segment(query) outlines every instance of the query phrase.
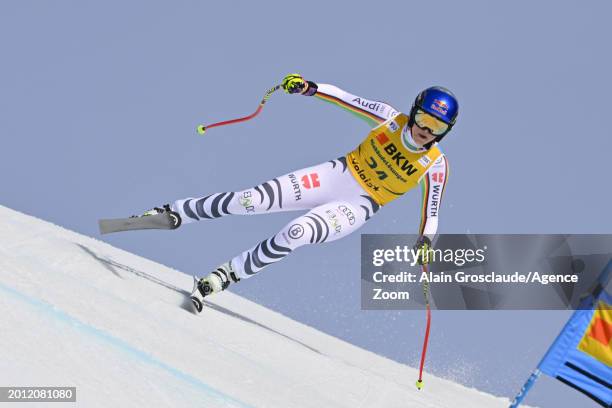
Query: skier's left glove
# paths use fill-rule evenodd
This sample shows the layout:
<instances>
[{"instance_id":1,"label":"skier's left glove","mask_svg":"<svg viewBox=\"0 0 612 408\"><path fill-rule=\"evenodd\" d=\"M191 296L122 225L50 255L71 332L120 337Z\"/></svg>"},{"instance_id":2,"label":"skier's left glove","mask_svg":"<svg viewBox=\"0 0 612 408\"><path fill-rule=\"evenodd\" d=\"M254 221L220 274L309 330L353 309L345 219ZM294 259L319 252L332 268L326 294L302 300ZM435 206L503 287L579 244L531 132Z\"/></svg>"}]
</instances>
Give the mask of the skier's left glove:
<instances>
[{"instance_id":1,"label":"skier's left glove","mask_svg":"<svg viewBox=\"0 0 612 408\"><path fill-rule=\"evenodd\" d=\"M433 248L432 247L431 241L428 237L423 235L418 238L413 248L417 256L417 262L421 265L427 264L432 260L430 256L430 252Z\"/></svg>"},{"instance_id":2,"label":"skier's left glove","mask_svg":"<svg viewBox=\"0 0 612 408\"><path fill-rule=\"evenodd\" d=\"M314 82L310 81L306 81L300 74L288 74L283 80L281 84L286 93L294 94L297 93L308 96L312 96L317 90L317 86Z\"/></svg>"}]
</instances>

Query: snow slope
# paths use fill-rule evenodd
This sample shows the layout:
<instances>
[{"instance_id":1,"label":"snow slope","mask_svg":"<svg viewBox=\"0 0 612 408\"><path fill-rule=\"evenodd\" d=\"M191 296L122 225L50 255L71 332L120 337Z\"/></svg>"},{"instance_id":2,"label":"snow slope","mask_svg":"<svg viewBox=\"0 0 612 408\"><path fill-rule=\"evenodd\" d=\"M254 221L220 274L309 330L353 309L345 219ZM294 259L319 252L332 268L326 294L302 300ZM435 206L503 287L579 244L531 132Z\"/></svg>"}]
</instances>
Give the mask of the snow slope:
<instances>
[{"instance_id":1,"label":"snow slope","mask_svg":"<svg viewBox=\"0 0 612 408\"><path fill-rule=\"evenodd\" d=\"M384 358L317 331L231 293L216 296L201 316L195 316L180 308L192 286L191 276L121 250L99 241L0 206L0 386L77 386L77 406L92 407L352 407L487 408L508 406L508 401L441 379L427 376L425 390L418 392L414 386L417 370ZM53 407L76 405L54 403Z\"/></svg>"}]
</instances>

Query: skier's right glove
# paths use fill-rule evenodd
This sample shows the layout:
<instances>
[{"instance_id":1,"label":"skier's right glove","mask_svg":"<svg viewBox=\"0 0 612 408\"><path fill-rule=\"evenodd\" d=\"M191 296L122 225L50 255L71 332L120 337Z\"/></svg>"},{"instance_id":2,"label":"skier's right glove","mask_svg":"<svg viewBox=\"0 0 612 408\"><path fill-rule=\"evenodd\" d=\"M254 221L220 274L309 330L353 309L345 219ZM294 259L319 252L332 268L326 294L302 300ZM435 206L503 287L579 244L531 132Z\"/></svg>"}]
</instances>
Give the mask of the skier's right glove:
<instances>
[{"instance_id":1,"label":"skier's right glove","mask_svg":"<svg viewBox=\"0 0 612 408\"><path fill-rule=\"evenodd\" d=\"M299 74L288 74L283 80L281 84L282 88L288 93L292 94L299 93L303 95L310 96L317 92L317 86L314 82L310 81L305 81L303 77Z\"/></svg>"}]
</instances>

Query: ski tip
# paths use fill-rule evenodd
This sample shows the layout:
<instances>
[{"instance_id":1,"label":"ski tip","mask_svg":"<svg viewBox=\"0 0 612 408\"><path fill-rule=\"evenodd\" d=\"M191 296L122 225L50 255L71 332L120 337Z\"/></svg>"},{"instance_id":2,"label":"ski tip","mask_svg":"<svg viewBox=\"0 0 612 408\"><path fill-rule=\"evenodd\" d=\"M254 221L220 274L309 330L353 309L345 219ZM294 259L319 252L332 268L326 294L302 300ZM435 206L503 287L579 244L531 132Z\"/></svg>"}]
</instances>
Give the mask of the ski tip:
<instances>
[{"instance_id":1,"label":"ski tip","mask_svg":"<svg viewBox=\"0 0 612 408\"><path fill-rule=\"evenodd\" d=\"M102 219L98 220L98 225L100 234L103 235L109 233L109 232L106 227L106 220Z\"/></svg>"},{"instance_id":2,"label":"ski tip","mask_svg":"<svg viewBox=\"0 0 612 408\"><path fill-rule=\"evenodd\" d=\"M187 309L192 313L196 315L200 314L203 310L204 306L203 302L195 296L190 296L186 301L186 307L184 306ZM196 275L192 275L193 279L193 286L192 295L198 290L198 283L199 279Z\"/></svg>"},{"instance_id":3,"label":"ski tip","mask_svg":"<svg viewBox=\"0 0 612 408\"><path fill-rule=\"evenodd\" d=\"M206 127L203 125L199 125L197 128L197 130L198 134L203 135L204 135L205 131L206 131Z\"/></svg>"},{"instance_id":4,"label":"ski tip","mask_svg":"<svg viewBox=\"0 0 612 408\"><path fill-rule=\"evenodd\" d=\"M195 297L191 297L192 308L192 312L197 315L198 314L202 312L204 306L202 302L198 299Z\"/></svg>"},{"instance_id":5,"label":"ski tip","mask_svg":"<svg viewBox=\"0 0 612 408\"><path fill-rule=\"evenodd\" d=\"M422 389L424 385L422 380L417 380L416 385L416 386L418 390L422 390Z\"/></svg>"},{"instance_id":6,"label":"ski tip","mask_svg":"<svg viewBox=\"0 0 612 408\"><path fill-rule=\"evenodd\" d=\"M197 304L196 303L192 297L188 296L186 296L183 300L180 305L180 308L194 315L199 315L203 309L205 305L201 303Z\"/></svg>"}]
</instances>

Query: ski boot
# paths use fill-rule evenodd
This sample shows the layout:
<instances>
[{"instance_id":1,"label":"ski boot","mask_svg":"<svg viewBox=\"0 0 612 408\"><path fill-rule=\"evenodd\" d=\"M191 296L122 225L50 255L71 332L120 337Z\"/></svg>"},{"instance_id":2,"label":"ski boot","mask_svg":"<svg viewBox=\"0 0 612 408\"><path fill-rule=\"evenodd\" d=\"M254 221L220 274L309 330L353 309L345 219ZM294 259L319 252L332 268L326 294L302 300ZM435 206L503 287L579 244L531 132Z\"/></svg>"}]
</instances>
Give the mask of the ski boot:
<instances>
[{"instance_id":1,"label":"ski boot","mask_svg":"<svg viewBox=\"0 0 612 408\"><path fill-rule=\"evenodd\" d=\"M231 261L221 265L214 271L199 280L194 276L194 287L191 295L191 299L193 307L198 314L203 310L203 299L209 295L223 291L230 285L230 281L235 283L240 280L235 273L231 266Z\"/></svg>"},{"instance_id":2,"label":"ski boot","mask_svg":"<svg viewBox=\"0 0 612 408\"><path fill-rule=\"evenodd\" d=\"M126 218L102 219L98 221L101 234L111 233L124 231L156 229L167 230L173 230L179 227L182 221L179 214L171 209L170 205L166 204L161 208L157 207L144 213L139 216L134 215Z\"/></svg>"},{"instance_id":3,"label":"ski boot","mask_svg":"<svg viewBox=\"0 0 612 408\"><path fill-rule=\"evenodd\" d=\"M138 217L151 217L162 218L167 220L167 229L175 229L180 226L182 221L180 215L176 212L172 210L169 204L166 204L161 207L154 207L153 209L145 211L141 216L132 216L133 218Z\"/></svg>"}]
</instances>

